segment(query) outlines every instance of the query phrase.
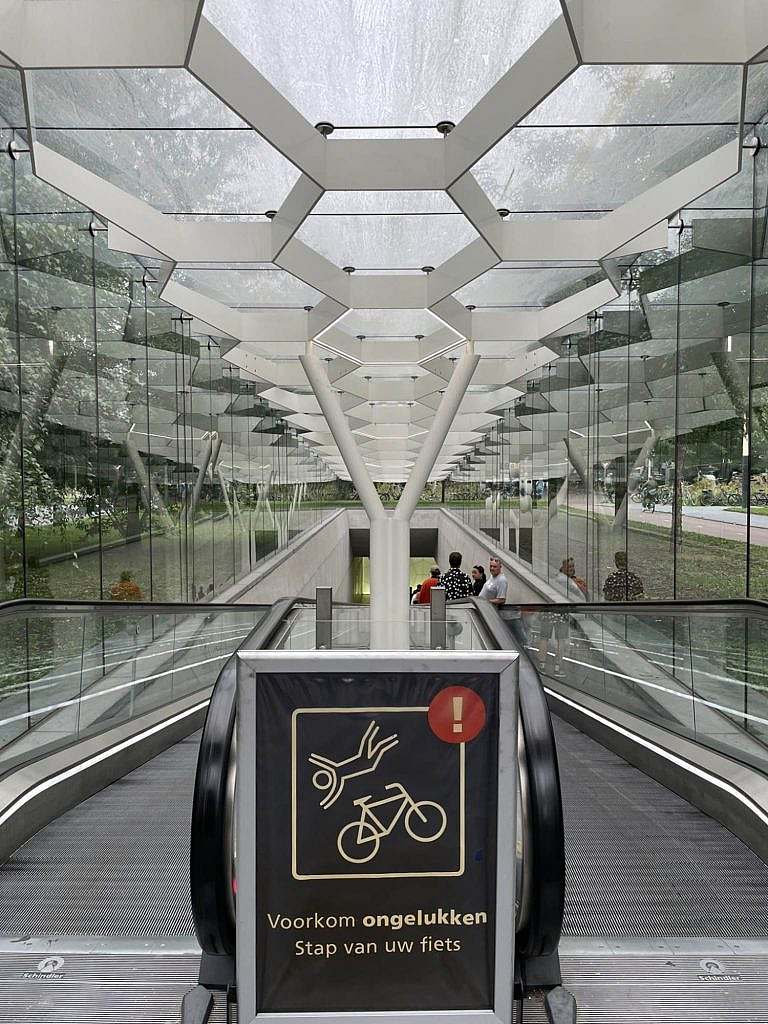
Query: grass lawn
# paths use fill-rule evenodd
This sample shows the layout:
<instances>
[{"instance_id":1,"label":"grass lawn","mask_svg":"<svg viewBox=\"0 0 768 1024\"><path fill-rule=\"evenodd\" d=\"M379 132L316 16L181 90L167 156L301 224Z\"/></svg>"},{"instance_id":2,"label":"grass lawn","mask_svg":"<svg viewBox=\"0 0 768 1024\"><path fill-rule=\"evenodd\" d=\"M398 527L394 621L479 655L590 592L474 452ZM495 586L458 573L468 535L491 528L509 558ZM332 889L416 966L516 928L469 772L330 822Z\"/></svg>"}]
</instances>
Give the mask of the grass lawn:
<instances>
[{"instance_id":1,"label":"grass lawn","mask_svg":"<svg viewBox=\"0 0 768 1024\"><path fill-rule=\"evenodd\" d=\"M671 540L671 530L654 524L632 521L629 528L628 549L630 570L640 576L643 582L646 599L736 599L746 597L746 575L747 545L741 542L684 531L682 541L675 552ZM750 597L768 600L768 546L752 545L750 551ZM597 515L602 551L612 551L612 516ZM569 515L587 516L583 510L569 509ZM673 577L676 584L673 595Z\"/></svg>"}]
</instances>

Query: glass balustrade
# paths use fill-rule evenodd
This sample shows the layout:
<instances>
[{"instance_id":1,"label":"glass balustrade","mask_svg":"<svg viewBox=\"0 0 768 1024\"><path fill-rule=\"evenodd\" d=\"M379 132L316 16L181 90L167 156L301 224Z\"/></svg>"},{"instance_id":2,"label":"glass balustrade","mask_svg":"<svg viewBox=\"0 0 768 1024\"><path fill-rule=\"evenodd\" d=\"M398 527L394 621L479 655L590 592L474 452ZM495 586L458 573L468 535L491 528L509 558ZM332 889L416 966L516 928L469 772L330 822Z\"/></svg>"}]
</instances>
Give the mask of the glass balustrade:
<instances>
[{"instance_id":1,"label":"glass balustrade","mask_svg":"<svg viewBox=\"0 0 768 1024\"><path fill-rule=\"evenodd\" d=\"M262 606L171 606L172 610L162 610L162 606L136 605L123 609L109 606L49 604L43 605L13 605L0 609L3 660L0 670L0 772L189 695L209 689L226 661L260 621L268 609Z\"/></svg>"},{"instance_id":2,"label":"glass balustrade","mask_svg":"<svg viewBox=\"0 0 768 1024\"><path fill-rule=\"evenodd\" d=\"M768 772L768 610L756 603L737 602L718 605L606 606L560 605L507 608L502 612L540 668L545 685L555 685L587 695L755 767Z\"/></svg>"}]
</instances>

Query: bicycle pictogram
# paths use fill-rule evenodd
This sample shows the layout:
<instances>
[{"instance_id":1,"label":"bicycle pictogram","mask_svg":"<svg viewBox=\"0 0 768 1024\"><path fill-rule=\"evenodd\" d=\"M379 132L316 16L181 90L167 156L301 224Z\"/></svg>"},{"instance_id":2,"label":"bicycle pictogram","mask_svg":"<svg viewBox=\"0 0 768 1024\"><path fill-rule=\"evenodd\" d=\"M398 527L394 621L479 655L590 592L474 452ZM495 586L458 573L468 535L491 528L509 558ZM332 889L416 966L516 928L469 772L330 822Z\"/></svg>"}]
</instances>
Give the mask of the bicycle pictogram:
<instances>
[{"instance_id":1,"label":"bicycle pictogram","mask_svg":"<svg viewBox=\"0 0 768 1024\"><path fill-rule=\"evenodd\" d=\"M391 834L401 819L409 836L417 842L430 843L439 839L446 829L447 817L444 808L436 802L427 800L414 801L402 784L395 782L383 786L385 790L396 790L396 794L373 801L370 794L353 801L353 805L360 808L359 817L343 826L338 835L337 844L339 852L346 861L355 864L362 864L373 860L379 851L381 839ZM373 811L398 803L388 825Z\"/></svg>"}]
</instances>

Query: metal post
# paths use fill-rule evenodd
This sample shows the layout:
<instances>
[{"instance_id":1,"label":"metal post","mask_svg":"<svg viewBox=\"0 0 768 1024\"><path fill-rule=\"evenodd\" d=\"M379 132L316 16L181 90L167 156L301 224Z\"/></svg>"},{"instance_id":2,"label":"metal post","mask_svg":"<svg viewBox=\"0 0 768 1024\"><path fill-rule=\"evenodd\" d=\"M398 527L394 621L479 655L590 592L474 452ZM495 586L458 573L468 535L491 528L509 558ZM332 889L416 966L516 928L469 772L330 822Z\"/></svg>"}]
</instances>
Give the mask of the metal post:
<instances>
[{"instance_id":1,"label":"metal post","mask_svg":"<svg viewBox=\"0 0 768 1024\"><path fill-rule=\"evenodd\" d=\"M328 650L332 648L332 614L333 604L331 587L316 587L316 614L315 618L316 650Z\"/></svg>"},{"instance_id":2,"label":"metal post","mask_svg":"<svg viewBox=\"0 0 768 1024\"><path fill-rule=\"evenodd\" d=\"M444 587L432 587L430 591L430 648L438 650L445 650L447 646L446 603L446 591Z\"/></svg>"}]
</instances>

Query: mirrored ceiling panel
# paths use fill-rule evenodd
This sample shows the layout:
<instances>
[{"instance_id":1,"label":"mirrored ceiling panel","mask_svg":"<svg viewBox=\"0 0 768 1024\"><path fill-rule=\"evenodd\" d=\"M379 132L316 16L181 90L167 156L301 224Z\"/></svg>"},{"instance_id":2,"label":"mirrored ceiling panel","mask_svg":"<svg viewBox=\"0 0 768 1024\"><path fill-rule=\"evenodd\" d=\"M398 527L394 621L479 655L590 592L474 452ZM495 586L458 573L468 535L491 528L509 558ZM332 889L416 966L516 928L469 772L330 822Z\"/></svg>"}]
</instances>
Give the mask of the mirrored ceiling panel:
<instances>
[{"instance_id":1,"label":"mirrored ceiling panel","mask_svg":"<svg viewBox=\"0 0 768 1024\"><path fill-rule=\"evenodd\" d=\"M380 310L351 310L335 325L353 336L362 334L369 338L402 338L411 339L418 335L426 336L446 326L427 310Z\"/></svg>"},{"instance_id":2,"label":"mirrored ceiling panel","mask_svg":"<svg viewBox=\"0 0 768 1024\"><path fill-rule=\"evenodd\" d=\"M462 216L454 203L444 191L417 191L401 190L399 191L331 191L325 192L313 210L313 215L342 214L429 214L446 213Z\"/></svg>"},{"instance_id":3,"label":"mirrored ceiling panel","mask_svg":"<svg viewBox=\"0 0 768 1024\"><path fill-rule=\"evenodd\" d=\"M235 265L227 267L191 267L177 270L174 276L180 283L229 306L242 308L263 307L301 307L305 305L314 305L322 299L322 294L286 272L272 267L256 268L241 268Z\"/></svg>"},{"instance_id":4,"label":"mirrored ceiling panel","mask_svg":"<svg viewBox=\"0 0 768 1024\"><path fill-rule=\"evenodd\" d=\"M309 217L296 236L339 266L352 266L356 268L397 270L420 268L427 265L437 267L478 236L475 230L464 217L447 214L406 216L372 215Z\"/></svg>"},{"instance_id":5,"label":"mirrored ceiling panel","mask_svg":"<svg viewBox=\"0 0 768 1024\"><path fill-rule=\"evenodd\" d=\"M606 212L612 210L736 137L738 129L734 126L659 126L566 127L514 129L476 165L474 173L496 206L515 211L535 211Z\"/></svg>"},{"instance_id":6,"label":"mirrored ceiling panel","mask_svg":"<svg viewBox=\"0 0 768 1024\"><path fill-rule=\"evenodd\" d=\"M339 125L433 125L444 119L458 121L562 12L558 0L420 0L325 0L308 16L284 0L205 0L204 15L313 123L323 120Z\"/></svg>"},{"instance_id":7,"label":"mirrored ceiling panel","mask_svg":"<svg viewBox=\"0 0 768 1024\"><path fill-rule=\"evenodd\" d=\"M298 178L298 171L273 148L252 131L202 129L191 132L184 129L162 130L108 130L80 131L38 130L39 141L164 212L175 214L258 214L278 207Z\"/></svg>"},{"instance_id":8,"label":"mirrored ceiling panel","mask_svg":"<svg viewBox=\"0 0 768 1024\"><path fill-rule=\"evenodd\" d=\"M203 128L241 128L250 131L243 121L196 79L184 69L60 69L31 71L28 75L33 123L40 127L77 128L185 128L193 130Z\"/></svg>"},{"instance_id":9,"label":"mirrored ceiling panel","mask_svg":"<svg viewBox=\"0 0 768 1024\"><path fill-rule=\"evenodd\" d=\"M572 267L534 269L528 268L507 268L489 271L454 294L464 304L473 304L480 307L543 307L557 301L586 283L596 275L603 276L598 268Z\"/></svg>"},{"instance_id":10,"label":"mirrored ceiling panel","mask_svg":"<svg viewBox=\"0 0 768 1024\"><path fill-rule=\"evenodd\" d=\"M537 107L521 125L529 126L665 124L710 124L724 122L738 123L740 113L742 77L742 67L733 65L584 65L578 69Z\"/></svg>"}]
</instances>

